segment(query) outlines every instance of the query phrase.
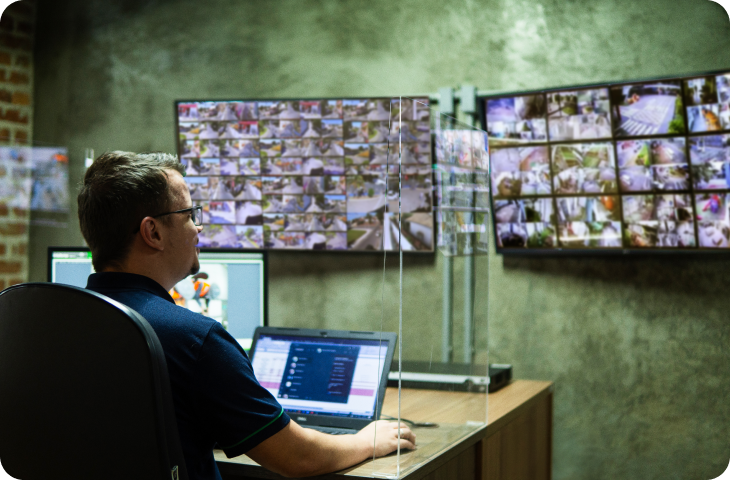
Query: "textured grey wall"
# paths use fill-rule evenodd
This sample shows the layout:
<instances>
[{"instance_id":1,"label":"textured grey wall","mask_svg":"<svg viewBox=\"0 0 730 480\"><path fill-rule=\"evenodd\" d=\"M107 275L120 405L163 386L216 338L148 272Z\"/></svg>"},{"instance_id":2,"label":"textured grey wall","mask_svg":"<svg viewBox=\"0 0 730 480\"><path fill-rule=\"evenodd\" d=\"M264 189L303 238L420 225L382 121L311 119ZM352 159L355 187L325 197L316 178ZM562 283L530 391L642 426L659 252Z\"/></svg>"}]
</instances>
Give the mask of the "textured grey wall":
<instances>
[{"instance_id":1,"label":"textured grey wall","mask_svg":"<svg viewBox=\"0 0 730 480\"><path fill-rule=\"evenodd\" d=\"M40 1L36 53L35 140L70 146L73 183L81 180L83 148L174 151L173 100L187 98L390 95L435 92L439 87L469 83L493 91L538 88L669 75L730 68L730 22L720 6L707 0L542 0L403 0L397 3L386 0L169 1ZM727 257L506 258L495 256L491 259L490 361L514 363L517 377L556 381L554 471L556 479L615 478L714 478L724 470L730 458L728 400L730 396L730 301L725 280L730 261ZM272 254L271 315L273 324L338 328L380 328L381 290L385 299L385 329L396 328L398 275L396 259L387 260L384 289L381 256L278 254ZM406 258L404 357L426 359L440 355L441 261L438 257ZM45 247L52 244L76 245L82 241L76 226L63 230L35 226L32 232L31 280L45 277ZM477 260L477 314L481 347L485 342L487 259ZM455 278L461 279L463 264L457 261ZM457 281L457 305L462 285Z\"/></svg>"}]
</instances>

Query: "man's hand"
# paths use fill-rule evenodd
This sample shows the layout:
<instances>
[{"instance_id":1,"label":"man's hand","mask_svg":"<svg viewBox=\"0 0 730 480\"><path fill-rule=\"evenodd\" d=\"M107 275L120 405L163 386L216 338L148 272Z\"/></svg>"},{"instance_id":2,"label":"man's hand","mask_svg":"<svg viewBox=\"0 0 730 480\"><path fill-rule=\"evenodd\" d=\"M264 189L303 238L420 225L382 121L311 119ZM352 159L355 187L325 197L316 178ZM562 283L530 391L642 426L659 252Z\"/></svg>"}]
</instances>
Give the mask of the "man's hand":
<instances>
[{"instance_id":1,"label":"man's hand","mask_svg":"<svg viewBox=\"0 0 730 480\"><path fill-rule=\"evenodd\" d=\"M374 448L373 457L380 457L388 454L396 450L398 445L398 423L384 420L380 420L371 423L355 435L372 444L374 441ZM400 423L400 449L414 449L416 442L416 436L405 423Z\"/></svg>"}]
</instances>

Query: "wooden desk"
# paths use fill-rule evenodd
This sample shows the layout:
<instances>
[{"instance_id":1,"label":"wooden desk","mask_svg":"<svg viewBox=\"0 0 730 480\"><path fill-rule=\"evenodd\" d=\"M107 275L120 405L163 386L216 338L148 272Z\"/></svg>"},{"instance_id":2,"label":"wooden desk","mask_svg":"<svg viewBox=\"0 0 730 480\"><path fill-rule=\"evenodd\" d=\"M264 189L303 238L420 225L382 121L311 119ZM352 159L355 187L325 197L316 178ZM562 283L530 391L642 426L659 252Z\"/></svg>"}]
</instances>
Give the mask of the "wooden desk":
<instances>
[{"instance_id":1,"label":"wooden desk","mask_svg":"<svg viewBox=\"0 0 730 480\"><path fill-rule=\"evenodd\" d=\"M550 480L552 464L552 416L553 386L551 382L518 380L488 397L488 425L473 425L466 422L484 419L484 395L456 392L404 389L401 398L401 411L403 416L415 421L427 421L439 423L439 428L415 428L418 449L401 452L399 479L417 480L459 480L468 479L491 480ZM215 451L215 457L224 480L235 480L251 478L280 479L284 478L263 468L245 456L227 459L222 451ZM396 474L396 459L394 454L379 459L369 460L348 469L315 478L333 480L377 478L374 472ZM397 389L388 388L383 407L383 415L397 416Z\"/></svg>"}]
</instances>

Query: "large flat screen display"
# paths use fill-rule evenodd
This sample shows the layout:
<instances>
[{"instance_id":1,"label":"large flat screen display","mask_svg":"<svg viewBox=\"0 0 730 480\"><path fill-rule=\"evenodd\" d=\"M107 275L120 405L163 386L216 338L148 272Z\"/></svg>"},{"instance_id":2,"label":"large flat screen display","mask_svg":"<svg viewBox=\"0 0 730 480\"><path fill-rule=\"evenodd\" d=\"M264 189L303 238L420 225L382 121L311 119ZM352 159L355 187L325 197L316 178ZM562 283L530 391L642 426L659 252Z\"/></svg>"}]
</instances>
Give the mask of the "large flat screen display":
<instances>
[{"instance_id":1,"label":"large flat screen display","mask_svg":"<svg viewBox=\"0 0 730 480\"><path fill-rule=\"evenodd\" d=\"M200 237L200 246L216 248L253 248L311 250L401 250L428 252L434 251L430 114L427 98L406 99L374 98L341 99L226 101L178 101L176 105L179 157L186 170L186 179L194 204L203 206L204 229ZM399 197L399 156L402 167L402 183ZM399 200L403 221L398 221Z\"/></svg>"},{"instance_id":2,"label":"large flat screen display","mask_svg":"<svg viewBox=\"0 0 730 480\"><path fill-rule=\"evenodd\" d=\"M482 121L488 134L491 165L492 201L497 249L502 252L576 250L615 251L716 251L729 248L730 241L730 71L711 74L637 82L565 88L480 98Z\"/></svg>"}]
</instances>

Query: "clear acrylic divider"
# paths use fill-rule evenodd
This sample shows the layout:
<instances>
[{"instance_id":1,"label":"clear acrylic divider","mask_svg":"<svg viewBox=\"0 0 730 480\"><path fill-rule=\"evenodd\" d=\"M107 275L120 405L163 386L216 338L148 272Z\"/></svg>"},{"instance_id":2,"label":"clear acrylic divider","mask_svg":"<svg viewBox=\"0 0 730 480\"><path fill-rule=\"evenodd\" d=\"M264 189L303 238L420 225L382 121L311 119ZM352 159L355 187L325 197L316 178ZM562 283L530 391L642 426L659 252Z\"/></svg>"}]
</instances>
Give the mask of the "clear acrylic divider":
<instances>
[{"instance_id":1,"label":"clear acrylic divider","mask_svg":"<svg viewBox=\"0 0 730 480\"><path fill-rule=\"evenodd\" d=\"M363 176L363 184L376 196L384 188L386 197L367 221L379 227L384 251L381 291L381 330L399 334L381 417L396 423L388 425L379 424L373 436L376 449L388 435L408 439L408 429L416 435L416 449L400 448L390 455L372 459L372 476L387 478L401 478L443 454L462 439L475 434L487 424L488 357L487 344L488 327L489 161L485 132L442 114L424 98L394 97L388 105L368 106L367 134L371 142L369 164L360 164L358 173L368 173L378 178Z\"/></svg>"}]
</instances>

